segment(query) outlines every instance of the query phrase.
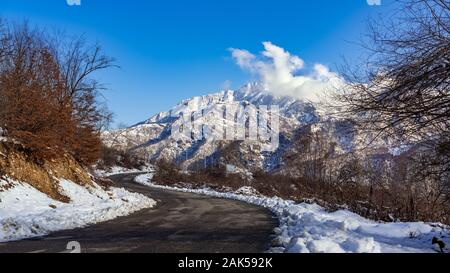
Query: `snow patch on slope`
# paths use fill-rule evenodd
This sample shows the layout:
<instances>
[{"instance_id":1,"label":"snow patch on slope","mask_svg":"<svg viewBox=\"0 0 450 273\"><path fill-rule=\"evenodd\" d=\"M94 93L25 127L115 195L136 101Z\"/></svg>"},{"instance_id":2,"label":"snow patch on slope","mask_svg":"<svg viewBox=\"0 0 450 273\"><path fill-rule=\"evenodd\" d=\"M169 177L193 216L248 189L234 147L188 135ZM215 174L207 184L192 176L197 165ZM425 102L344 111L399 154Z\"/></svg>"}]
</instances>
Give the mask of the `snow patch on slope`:
<instances>
[{"instance_id":1,"label":"snow patch on slope","mask_svg":"<svg viewBox=\"0 0 450 273\"><path fill-rule=\"evenodd\" d=\"M94 172L96 176L100 177L104 177L111 176L119 174L126 174L135 173L146 172L150 172L154 171L153 167L149 166L146 166L141 169L129 169L124 167L118 166L113 166L106 170L95 168L95 165L94 168Z\"/></svg>"},{"instance_id":2,"label":"snow patch on slope","mask_svg":"<svg viewBox=\"0 0 450 273\"><path fill-rule=\"evenodd\" d=\"M67 204L52 199L29 185L6 178L0 181L0 242L18 240L31 237L47 235L51 232L82 227L87 225L110 220L121 216L125 216L142 209L155 206L155 201L143 195L129 192L121 188L112 188L105 190L96 185L86 188L67 180L60 180L61 192L72 200Z\"/></svg>"},{"instance_id":3,"label":"snow patch on slope","mask_svg":"<svg viewBox=\"0 0 450 273\"><path fill-rule=\"evenodd\" d=\"M441 239L450 246L449 228L439 224L434 225L420 222L410 223L399 222L393 223L384 223L372 221L346 210L342 210L331 213L316 204L297 203L281 199L277 197L271 198L253 194L249 195L252 191L247 188L239 190L235 193L225 193L217 192L207 188L200 189L175 188L156 185L151 182L153 174L146 174L135 177L136 182L147 186L200 194L211 196L238 200L268 208L276 214L280 221L280 227L275 230L277 237L274 241L280 246L270 249L271 252L305 253L375 253L436 252L431 243L434 236Z\"/></svg>"}]
</instances>

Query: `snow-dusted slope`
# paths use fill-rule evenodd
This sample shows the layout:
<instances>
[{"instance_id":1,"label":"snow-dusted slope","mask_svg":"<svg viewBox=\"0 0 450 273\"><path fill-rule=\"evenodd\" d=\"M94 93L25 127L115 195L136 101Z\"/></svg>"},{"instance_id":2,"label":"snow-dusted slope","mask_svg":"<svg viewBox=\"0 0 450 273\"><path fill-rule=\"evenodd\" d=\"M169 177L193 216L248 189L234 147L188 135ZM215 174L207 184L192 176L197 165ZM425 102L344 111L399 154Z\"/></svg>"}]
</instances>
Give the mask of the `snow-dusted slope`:
<instances>
[{"instance_id":1,"label":"snow-dusted slope","mask_svg":"<svg viewBox=\"0 0 450 273\"><path fill-rule=\"evenodd\" d=\"M245 86L234 93L235 99L237 101L246 101L256 106L263 105L277 105L280 109L281 115L289 119L298 121L301 124L308 124L320 122L320 117L316 110L315 106L312 103L285 96L275 96L266 92L260 84L256 82L257 83L250 83Z\"/></svg>"},{"instance_id":2,"label":"snow-dusted slope","mask_svg":"<svg viewBox=\"0 0 450 273\"><path fill-rule=\"evenodd\" d=\"M302 101L291 97L282 96L278 97L271 94L264 90L263 86L257 82L248 84L236 91L228 90L203 96L195 97L185 100L178 104L173 108L166 112L159 113L146 121L138 124L132 128L145 124L166 124L172 122L176 117L178 113L182 111L197 112L203 110L210 110L220 106L222 107L231 105L236 102L244 104L251 104L257 106L265 105L268 106L275 105L279 106L280 110L282 116L297 121L296 124L306 124L318 122L320 119L313 104L309 102Z\"/></svg>"},{"instance_id":3,"label":"snow-dusted slope","mask_svg":"<svg viewBox=\"0 0 450 273\"><path fill-rule=\"evenodd\" d=\"M169 111L160 113L141 123L126 129L103 133L103 139L106 144L117 148L133 150L153 160L164 159L181 163L186 167L192 167L196 164L208 164L226 159L226 164L233 164L241 168L250 170L257 169L273 170L277 168L286 149L288 149L293 137L298 129L305 126L325 121L324 117L321 117L312 103L303 101L289 97L277 97L270 94L258 83L251 83L236 91L230 90L199 97L195 97L181 102ZM181 128L185 122L180 116L183 112L195 117L195 122L205 128L218 127L223 128L221 134L234 129L237 124L230 123L224 114L224 109L236 109L236 120L246 114L242 111L242 107L252 106L256 108L267 106L271 109L272 104L279 107L279 144L274 151L268 151L264 148L267 143L263 141L257 141L248 139L235 141L214 140L208 139L196 140L186 137L181 139L172 137L172 128ZM347 150L353 141L337 136L337 142L341 141ZM336 126L326 126L334 130ZM201 134L198 129L194 134Z\"/></svg>"},{"instance_id":4,"label":"snow-dusted slope","mask_svg":"<svg viewBox=\"0 0 450 273\"><path fill-rule=\"evenodd\" d=\"M70 203L63 203L55 200L40 192L28 184L19 182L6 178L0 178L0 242L5 241L17 240L25 238L44 235L55 231L82 227L86 225L113 219L120 216L125 216L142 209L152 207L157 203L143 195L129 192L124 189L112 188L105 190L95 184L84 187L67 180L60 180L59 185L61 193L70 198Z\"/></svg>"}]
</instances>

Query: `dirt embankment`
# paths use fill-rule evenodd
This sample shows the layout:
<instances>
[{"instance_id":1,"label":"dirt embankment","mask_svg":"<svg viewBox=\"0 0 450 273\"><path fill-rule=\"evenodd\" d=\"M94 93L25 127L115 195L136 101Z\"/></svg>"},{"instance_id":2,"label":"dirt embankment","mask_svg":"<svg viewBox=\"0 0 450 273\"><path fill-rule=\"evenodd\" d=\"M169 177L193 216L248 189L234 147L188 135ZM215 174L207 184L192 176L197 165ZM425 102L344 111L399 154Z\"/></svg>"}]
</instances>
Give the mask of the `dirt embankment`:
<instances>
[{"instance_id":1,"label":"dirt embankment","mask_svg":"<svg viewBox=\"0 0 450 273\"><path fill-rule=\"evenodd\" d=\"M38 190L52 198L64 202L69 202L70 198L61 193L59 188L58 179L67 179L84 186L91 185L93 181L87 170L78 163L69 155L61 155L56 159L50 160L43 160L33 157L31 152L25 147L17 143L5 141L0 141L0 178L6 176L14 180L24 182L29 184Z\"/></svg>"}]
</instances>

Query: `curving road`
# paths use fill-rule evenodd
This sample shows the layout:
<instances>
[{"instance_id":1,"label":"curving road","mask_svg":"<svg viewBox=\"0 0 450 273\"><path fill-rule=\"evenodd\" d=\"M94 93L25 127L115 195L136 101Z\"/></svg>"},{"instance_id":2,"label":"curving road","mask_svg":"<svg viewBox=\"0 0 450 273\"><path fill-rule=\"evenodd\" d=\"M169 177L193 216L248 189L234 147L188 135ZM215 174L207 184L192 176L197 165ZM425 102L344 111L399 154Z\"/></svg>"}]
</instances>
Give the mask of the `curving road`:
<instances>
[{"instance_id":1,"label":"curving road","mask_svg":"<svg viewBox=\"0 0 450 273\"><path fill-rule=\"evenodd\" d=\"M139 192L157 200L158 204L155 208L144 210L129 216L79 229L57 232L45 237L0 244L0 253L14 253L65 252L68 242L77 240L81 245L81 251L87 253L100 252L175 253L256 253L263 252L268 249L273 229L277 226L277 221L269 211L262 208L237 201L221 199L185 193L150 188L136 184L133 180L136 174L111 176L117 186L124 187L131 191Z\"/></svg>"}]
</instances>

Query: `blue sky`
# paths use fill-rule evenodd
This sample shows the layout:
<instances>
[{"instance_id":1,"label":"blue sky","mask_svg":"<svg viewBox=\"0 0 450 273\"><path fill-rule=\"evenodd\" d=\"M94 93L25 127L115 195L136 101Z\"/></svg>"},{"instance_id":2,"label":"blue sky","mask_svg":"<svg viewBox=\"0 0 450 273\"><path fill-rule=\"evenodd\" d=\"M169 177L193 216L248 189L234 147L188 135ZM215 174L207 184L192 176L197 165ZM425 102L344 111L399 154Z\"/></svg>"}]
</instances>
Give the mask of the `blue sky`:
<instances>
[{"instance_id":1,"label":"blue sky","mask_svg":"<svg viewBox=\"0 0 450 273\"><path fill-rule=\"evenodd\" d=\"M220 90L227 80L234 89L255 78L238 67L229 52L228 48L241 48L257 54L263 50L262 42L269 41L300 57L308 64L321 63L333 70L342 60L342 56L351 59L359 56L359 48L353 42L358 41L365 28L365 20L370 16L375 16L383 11L383 6L369 6L366 0L257 0L229 0L225 1L201 0L181 0L159 1L137 0L122 1L114 0L82 0L81 6L68 6L65 0L1 0L0 5L0 16L12 20L28 19L30 23L51 28L61 29L74 34L84 34L91 41L100 43L107 54L115 58L121 67L99 74L100 79L111 89L105 93L109 107L114 111L116 124L121 122L131 125L145 119L158 112L166 110L183 99Z\"/></svg>"}]
</instances>

